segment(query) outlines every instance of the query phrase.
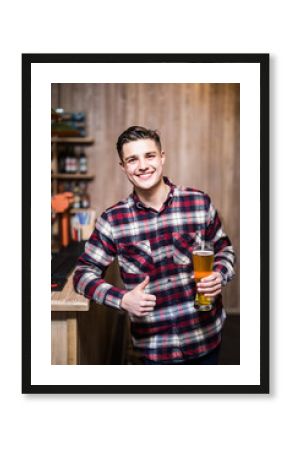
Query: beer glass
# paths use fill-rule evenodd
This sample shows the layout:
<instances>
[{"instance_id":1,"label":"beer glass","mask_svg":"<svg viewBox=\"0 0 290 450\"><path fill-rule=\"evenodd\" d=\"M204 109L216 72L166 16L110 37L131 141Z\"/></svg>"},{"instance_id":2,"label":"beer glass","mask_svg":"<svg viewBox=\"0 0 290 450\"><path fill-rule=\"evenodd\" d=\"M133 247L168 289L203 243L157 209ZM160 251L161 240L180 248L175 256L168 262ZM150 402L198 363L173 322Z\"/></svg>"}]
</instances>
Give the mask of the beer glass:
<instances>
[{"instance_id":1,"label":"beer glass","mask_svg":"<svg viewBox=\"0 0 290 450\"><path fill-rule=\"evenodd\" d=\"M203 278L208 276L212 273L214 258L214 253L213 244L210 242L200 242L194 244L192 255L193 261L194 277L196 284ZM204 294L196 292L194 303L195 308L200 311L210 311L212 308L212 299L205 296Z\"/></svg>"}]
</instances>

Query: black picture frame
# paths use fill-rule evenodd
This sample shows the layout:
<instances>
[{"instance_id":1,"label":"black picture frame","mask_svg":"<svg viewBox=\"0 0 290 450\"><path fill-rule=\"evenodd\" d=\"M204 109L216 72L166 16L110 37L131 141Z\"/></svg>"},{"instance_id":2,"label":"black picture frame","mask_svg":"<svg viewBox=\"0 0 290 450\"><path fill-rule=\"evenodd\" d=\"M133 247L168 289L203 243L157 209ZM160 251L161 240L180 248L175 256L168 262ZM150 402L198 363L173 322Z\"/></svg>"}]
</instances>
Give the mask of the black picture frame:
<instances>
[{"instance_id":1,"label":"black picture frame","mask_svg":"<svg viewBox=\"0 0 290 450\"><path fill-rule=\"evenodd\" d=\"M96 394L247 394L269 393L269 65L270 55L265 53L261 54L254 53L202 54L135 54L22 54L22 61L22 393L27 393ZM204 64L215 63L235 63L258 64L260 71L260 214L260 383L253 385L246 384L236 385L106 385L33 385L31 381L31 284L31 221L31 75L31 66L35 63L44 64L49 63L60 64L107 63L140 63L144 64L153 63L186 63L193 64L200 63Z\"/></svg>"}]
</instances>

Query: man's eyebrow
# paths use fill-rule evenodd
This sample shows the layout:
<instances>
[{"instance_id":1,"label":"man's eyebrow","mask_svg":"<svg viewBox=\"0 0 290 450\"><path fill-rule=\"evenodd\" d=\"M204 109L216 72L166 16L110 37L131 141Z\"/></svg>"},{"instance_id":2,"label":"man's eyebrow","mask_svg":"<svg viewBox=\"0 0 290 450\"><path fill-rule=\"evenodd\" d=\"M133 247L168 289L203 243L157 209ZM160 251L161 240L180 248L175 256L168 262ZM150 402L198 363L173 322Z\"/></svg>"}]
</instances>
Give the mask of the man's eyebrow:
<instances>
[{"instance_id":1,"label":"man's eyebrow","mask_svg":"<svg viewBox=\"0 0 290 450\"><path fill-rule=\"evenodd\" d=\"M131 155L127 157L124 159L126 161L132 158L136 158L138 156L134 155Z\"/></svg>"},{"instance_id":2,"label":"man's eyebrow","mask_svg":"<svg viewBox=\"0 0 290 450\"><path fill-rule=\"evenodd\" d=\"M124 160L125 162L129 160L130 159L137 158L137 155L133 155L135 154L131 155L125 158ZM145 156L152 154L157 154L157 151L155 150L151 150L153 151L149 151L145 153Z\"/></svg>"}]
</instances>

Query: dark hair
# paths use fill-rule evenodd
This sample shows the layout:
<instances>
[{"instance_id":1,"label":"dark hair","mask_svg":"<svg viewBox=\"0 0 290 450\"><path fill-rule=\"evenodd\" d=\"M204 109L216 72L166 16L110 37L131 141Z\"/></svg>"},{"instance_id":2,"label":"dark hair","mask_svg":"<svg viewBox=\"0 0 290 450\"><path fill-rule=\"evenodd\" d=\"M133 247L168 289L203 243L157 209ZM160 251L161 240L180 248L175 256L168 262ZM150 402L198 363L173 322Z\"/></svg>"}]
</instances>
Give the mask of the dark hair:
<instances>
[{"instance_id":1,"label":"dark hair","mask_svg":"<svg viewBox=\"0 0 290 450\"><path fill-rule=\"evenodd\" d=\"M123 145L130 142L143 139L150 139L154 141L161 152L161 143L160 138L156 130L152 130L139 126L131 126L120 135L119 137L116 145L119 156L121 160L123 155L122 151L123 149Z\"/></svg>"}]
</instances>

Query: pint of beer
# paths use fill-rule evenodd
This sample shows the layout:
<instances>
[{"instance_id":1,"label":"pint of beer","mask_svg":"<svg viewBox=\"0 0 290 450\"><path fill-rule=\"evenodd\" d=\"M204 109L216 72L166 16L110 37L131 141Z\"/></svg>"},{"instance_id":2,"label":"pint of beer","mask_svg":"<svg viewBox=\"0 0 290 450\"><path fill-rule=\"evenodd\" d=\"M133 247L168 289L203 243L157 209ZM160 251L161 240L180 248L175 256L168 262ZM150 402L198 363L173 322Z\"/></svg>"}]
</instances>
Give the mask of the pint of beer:
<instances>
[{"instance_id":1,"label":"pint of beer","mask_svg":"<svg viewBox=\"0 0 290 450\"><path fill-rule=\"evenodd\" d=\"M214 254L213 247L212 243L206 242L202 242L194 245L192 257L193 257L193 261L194 277L196 284L203 278L208 276L212 273L214 258ZM207 297L203 294L197 292L195 298L194 303L194 307L200 311L208 311L212 309L211 299Z\"/></svg>"}]
</instances>

